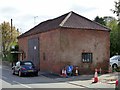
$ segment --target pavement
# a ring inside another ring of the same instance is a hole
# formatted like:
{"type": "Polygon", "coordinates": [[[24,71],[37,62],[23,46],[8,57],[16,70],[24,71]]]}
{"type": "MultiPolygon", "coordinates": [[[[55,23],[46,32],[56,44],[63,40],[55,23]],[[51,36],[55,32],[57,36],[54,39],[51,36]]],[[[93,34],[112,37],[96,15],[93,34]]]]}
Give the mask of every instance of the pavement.
{"type": "Polygon", "coordinates": [[[105,83],[111,84],[115,84],[115,83],[119,76],[119,73],[118,72],[114,72],[112,73],[104,74],[98,77],[100,82],[105,83]]]}
{"type": "MultiPolygon", "coordinates": [[[[74,76],[70,76],[66,77],[66,78],[55,74],[43,72],[38,73],[44,76],[49,78],[56,79],[63,81],[68,81],[81,80],[92,80],[93,82],[94,76],[95,75],[82,75],[74,76]]],[[[118,74],[120,73],[116,72],[111,72],[113,73],[102,74],[98,74],[98,78],[99,82],[103,83],[114,84],[115,84],[115,82],[118,78],[119,75],[118,74]]]]}
{"type": "Polygon", "coordinates": [[[113,88],[115,88],[115,83],[118,78],[118,72],[114,72],[112,73],[102,74],[100,75],[99,73],[98,78],[99,81],[96,83],[92,83],[94,78],[93,79],[94,75],[85,75],[71,76],[66,78],[55,75],[51,73],[52,74],[48,73],[42,73],[42,75],[48,78],[54,79],[55,80],[59,82],[66,82],[72,85],[80,86],[84,88],[110,88],[114,90],[113,88]]]}
{"type": "Polygon", "coordinates": [[[115,86],[115,83],[118,78],[118,72],[113,72],[115,73],[110,73],[106,74],[98,75],[98,82],[96,83],[92,83],[94,78],[93,79],[94,75],[81,75],[68,78],[71,84],[78,85],[82,86],[86,88],[109,88],[107,87],[112,88],[116,87],[115,86]]]}
{"type": "MultiPolygon", "coordinates": [[[[66,82],[68,84],[78,86],[85,88],[101,88],[99,87],[104,88],[114,88],[115,86],[115,82],[118,78],[118,74],[120,73],[116,72],[98,75],[98,80],[100,80],[96,83],[92,83],[94,78],[93,79],[94,75],[84,75],[72,76],[65,78],[58,75],[52,73],[40,72],[39,71],[39,75],[41,75],[45,77],[52,80],[56,82],[63,83],[61,82],[66,82]]],[[[9,68],[10,67],[12,67],[8,65],[10,64],[7,64],[7,66],[5,64],[3,65],[9,68]]]]}

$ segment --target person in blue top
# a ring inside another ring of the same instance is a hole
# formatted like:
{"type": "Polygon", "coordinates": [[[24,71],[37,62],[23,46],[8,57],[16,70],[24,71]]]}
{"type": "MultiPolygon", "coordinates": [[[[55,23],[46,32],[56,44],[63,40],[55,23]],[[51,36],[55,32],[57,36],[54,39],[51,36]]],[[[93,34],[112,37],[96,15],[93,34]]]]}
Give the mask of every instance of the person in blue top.
{"type": "Polygon", "coordinates": [[[68,65],[66,69],[67,73],[68,76],[72,76],[73,66],[72,65],[68,65]]]}

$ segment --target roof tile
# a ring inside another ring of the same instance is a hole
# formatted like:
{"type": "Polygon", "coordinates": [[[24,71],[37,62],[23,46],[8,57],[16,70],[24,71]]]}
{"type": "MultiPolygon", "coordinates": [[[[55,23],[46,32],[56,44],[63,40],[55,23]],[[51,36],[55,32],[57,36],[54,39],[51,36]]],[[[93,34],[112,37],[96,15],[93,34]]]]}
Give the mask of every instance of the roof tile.
{"type": "Polygon", "coordinates": [[[42,22],[28,31],[18,37],[19,38],[27,36],[34,34],[35,34],[47,31],[61,27],[66,28],[75,28],[86,29],[101,30],[106,31],[110,31],[110,29],[102,25],[90,20],[86,18],[71,11],[71,12],[68,13],[53,19],[52,19],[42,22]]]}

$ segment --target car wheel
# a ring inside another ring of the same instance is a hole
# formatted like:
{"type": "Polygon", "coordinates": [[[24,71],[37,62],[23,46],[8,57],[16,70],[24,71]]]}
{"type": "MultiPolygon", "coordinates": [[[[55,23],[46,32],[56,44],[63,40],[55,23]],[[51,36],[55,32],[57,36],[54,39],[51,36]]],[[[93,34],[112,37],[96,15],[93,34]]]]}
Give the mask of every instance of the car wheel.
{"type": "Polygon", "coordinates": [[[20,70],[18,73],[19,78],[20,77],[22,76],[22,72],[20,70]]]}
{"type": "Polygon", "coordinates": [[[113,64],[112,68],[115,69],[117,69],[118,68],[116,64],[113,64]]]}
{"type": "Polygon", "coordinates": [[[15,71],[16,70],[12,69],[12,74],[15,75],[15,71]]]}

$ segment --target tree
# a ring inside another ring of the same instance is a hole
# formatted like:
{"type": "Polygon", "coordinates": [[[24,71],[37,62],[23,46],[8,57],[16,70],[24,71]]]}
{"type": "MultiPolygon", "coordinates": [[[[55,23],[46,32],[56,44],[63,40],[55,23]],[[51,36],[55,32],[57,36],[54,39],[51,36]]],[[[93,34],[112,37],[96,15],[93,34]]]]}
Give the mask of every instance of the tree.
{"type": "Polygon", "coordinates": [[[115,13],[119,18],[118,19],[120,22],[120,0],[118,1],[119,2],[115,1],[115,8],[116,9],[112,10],[114,14],[115,13]]]}
{"type": "Polygon", "coordinates": [[[116,55],[118,52],[118,37],[117,39],[118,35],[118,34],[117,30],[118,32],[117,28],[118,30],[117,20],[115,19],[111,19],[111,21],[107,22],[106,26],[107,25],[111,30],[110,35],[110,56],[116,55]]]}
{"type": "Polygon", "coordinates": [[[7,53],[10,49],[10,45],[11,47],[12,43],[17,42],[17,36],[19,36],[19,31],[15,29],[17,28],[14,27],[13,26],[11,31],[11,27],[9,23],[10,22],[3,22],[2,24],[1,22],[1,26],[2,38],[2,48],[3,56],[6,57],[7,55],[7,53]]]}
{"type": "Polygon", "coordinates": [[[118,18],[117,31],[116,30],[117,34],[117,38],[116,36],[117,40],[117,54],[119,54],[120,56],[120,0],[119,1],[115,1],[115,8],[116,9],[112,10],[115,15],[116,13],[116,15],[118,18]]]}
{"type": "Polygon", "coordinates": [[[104,18],[97,16],[96,16],[94,20],[94,21],[99,23],[103,25],[106,25],[106,23],[104,19],[104,18]]]}
{"type": "Polygon", "coordinates": [[[120,22],[119,22],[117,27],[118,33],[118,44],[117,42],[118,49],[118,53],[120,56],[120,22]]]}
{"type": "Polygon", "coordinates": [[[0,61],[2,58],[2,35],[1,28],[1,24],[0,26],[0,61]]]}
{"type": "Polygon", "coordinates": [[[104,16],[103,18],[106,24],[106,27],[108,23],[115,20],[116,22],[116,19],[114,17],[110,16],[104,16]]]}

